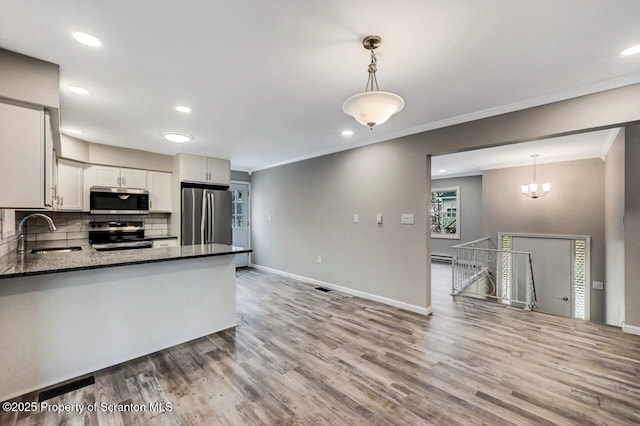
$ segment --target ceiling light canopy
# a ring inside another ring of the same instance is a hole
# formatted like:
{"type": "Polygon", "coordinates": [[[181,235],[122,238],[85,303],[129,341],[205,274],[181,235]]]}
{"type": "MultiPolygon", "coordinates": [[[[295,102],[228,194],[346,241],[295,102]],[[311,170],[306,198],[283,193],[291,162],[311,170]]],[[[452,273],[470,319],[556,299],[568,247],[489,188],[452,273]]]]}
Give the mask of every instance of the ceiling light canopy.
{"type": "Polygon", "coordinates": [[[184,143],[189,141],[193,139],[194,138],[190,135],[184,133],[176,132],[163,132],[162,135],[164,138],[172,142],[179,143],[184,143]]]}
{"type": "Polygon", "coordinates": [[[349,136],[353,135],[354,132],[351,130],[344,130],[340,133],[344,136],[349,136]]]}
{"type": "Polygon", "coordinates": [[[522,194],[532,199],[536,199],[545,195],[550,191],[551,185],[550,183],[545,183],[541,185],[541,191],[537,190],[539,186],[536,181],[536,158],[538,157],[538,154],[531,155],[534,163],[533,168],[533,183],[526,185],[520,186],[522,194]]]}
{"type": "Polygon", "coordinates": [[[370,129],[387,121],[390,117],[399,112],[404,108],[405,103],[402,97],[396,94],[379,90],[376,74],[377,70],[377,54],[373,51],[381,45],[381,37],[373,35],[374,36],[367,36],[363,41],[364,48],[371,51],[371,61],[368,67],[369,74],[366,86],[365,91],[354,95],[345,100],[342,107],[344,112],[352,117],[361,124],[368,126],[370,129]]]}
{"type": "Polygon", "coordinates": [[[71,86],[67,89],[69,89],[69,91],[75,94],[84,95],[88,95],[90,92],[86,89],[81,87],[75,86],[71,86]]]}
{"type": "Polygon", "coordinates": [[[621,53],[622,56],[627,56],[634,55],[640,53],[640,44],[638,44],[628,48],[621,53]]]}
{"type": "Polygon", "coordinates": [[[73,37],[79,42],[85,45],[92,47],[99,47],[102,45],[101,44],[100,40],[93,36],[89,34],[82,32],[74,32],[73,37]]]}
{"type": "Polygon", "coordinates": [[[186,106],[176,106],[175,109],[180,112],[185,113],[190,113],[192,112],[191,108],[190,108],[186,106]]]}

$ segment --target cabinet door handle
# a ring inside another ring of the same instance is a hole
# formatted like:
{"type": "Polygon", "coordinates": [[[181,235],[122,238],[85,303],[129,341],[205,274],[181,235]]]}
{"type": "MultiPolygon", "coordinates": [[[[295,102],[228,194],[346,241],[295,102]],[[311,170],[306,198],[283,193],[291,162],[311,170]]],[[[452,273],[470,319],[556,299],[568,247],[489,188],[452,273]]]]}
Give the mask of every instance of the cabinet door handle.
{"type": "Polygon", "coordinates": [[[63,206],[63,196],[59,196],[59,206],[63,206]]]}
{"type": "Polygon", "coordinates": [[[123,177],[122,180],[122,186],[126,186],[126,178],[123,177]]]}
{"type": "Polygon", "coordinates": [[[153,206],[152,200],[149,201],[150,207],[151,209],[153,206]]]}

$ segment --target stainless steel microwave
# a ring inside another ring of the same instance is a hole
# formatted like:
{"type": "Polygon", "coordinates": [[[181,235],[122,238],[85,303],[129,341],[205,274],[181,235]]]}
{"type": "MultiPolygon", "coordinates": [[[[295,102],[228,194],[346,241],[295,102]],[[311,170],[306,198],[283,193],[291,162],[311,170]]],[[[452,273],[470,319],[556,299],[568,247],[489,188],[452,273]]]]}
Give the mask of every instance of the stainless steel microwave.
{"type": "Polygon", "coordinates": [[[124,188],[96,187],[90,187],[90,214],[113,214],[140,215],[149,213],[149,194],[147,190],[124,188]]]}

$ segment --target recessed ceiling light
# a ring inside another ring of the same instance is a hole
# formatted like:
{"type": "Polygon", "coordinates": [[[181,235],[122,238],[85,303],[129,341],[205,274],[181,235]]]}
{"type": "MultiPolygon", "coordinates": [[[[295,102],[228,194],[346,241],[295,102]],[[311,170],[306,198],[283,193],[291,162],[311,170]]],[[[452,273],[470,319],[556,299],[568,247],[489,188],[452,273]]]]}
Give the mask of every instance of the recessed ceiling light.
{"type": "Polygon", "coordinates": [[[88,95],[90,92],[86,89],[76,86],[71,86],[68,88],[70,92],[81,95],[88,95]]]}
{"type": "Polygon", "coordinates": [[[439,173],[443,173],[446,172],[446,169],[442,169],[438,170],[439,173]]]}
{"type": "Polygon", "coordinates": [[[344,130],[343,132],[342,130],[342,135],[345,136],[349,136],[353,135],[354,132],[351,130],[344,130]]]}
{"type": "Polygon", "coordinates": [[[85,45],[92,47],[97,47],[101,46],[101,44],[100,40],[93,36],[89,34],[81,32],[74,32],[73,37],[79,42],[85,45]]]}
{"type": "Polygon", "coordinates": [[[621,55],[626,56],[632,55],[640,53],[640,44],[638,44],[628,48],[621,53],[621,55]]]}
{"type": "Polygon", "coordinates": [[[76,129],[66,128],[62,128],[62,132],[66,134],[77,135],[83,134],[82,133],[82,131],[76,129]]]}
{"type": "Polygon", "coordinates": [[[184,106],[176,106],[175,109],[180,112],[185,113],[192,113],[191,108],[184,106]]]}
{"type": "Polygon", "coordinates": [[[184,143],[190,141],[192,138],[192,136],[184,133],[176,132],[163,132],[162,135],[164,138],[170,141],[178,143],[184,143]]]}

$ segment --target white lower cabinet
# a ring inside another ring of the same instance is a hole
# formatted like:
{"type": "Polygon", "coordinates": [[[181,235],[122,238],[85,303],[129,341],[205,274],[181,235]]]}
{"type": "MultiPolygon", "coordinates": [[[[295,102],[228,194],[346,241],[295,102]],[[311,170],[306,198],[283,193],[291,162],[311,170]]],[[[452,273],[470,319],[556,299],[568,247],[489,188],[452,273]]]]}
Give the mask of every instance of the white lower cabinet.
{"type": "Polygon", "coordinates": [[[153,240],[152,244],[152,248],[159,248],[176,247],[178,246],[178,242],[176,237],[171,239],[170,239],[153,240]]]}
{"type": "Polygon", "coordinates": [[[79,211],[83,209],[83,180],[84,168],[82,164],[62,159],[58,159],[57,164],[56,206],[58,210],[68,210],[79,211]]]}
{"type": "Polygon", "coordinates": [[[149,192],[149,208],[150,212],[171,212],[172,208],[172,193],[171,188],[172,178],[171,173],[161,172],[149,171],[145,173],[147,181],[146,185],[149,192]]]}

